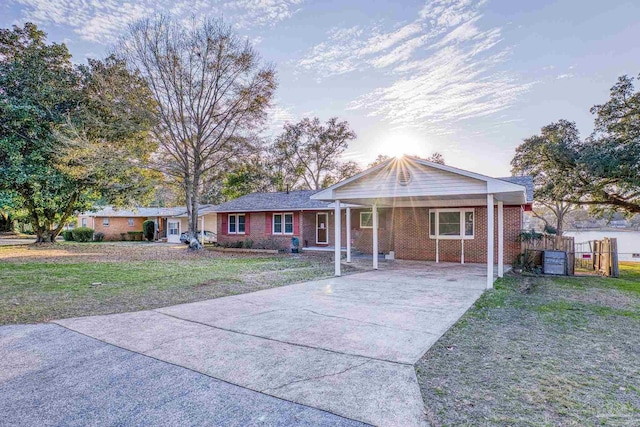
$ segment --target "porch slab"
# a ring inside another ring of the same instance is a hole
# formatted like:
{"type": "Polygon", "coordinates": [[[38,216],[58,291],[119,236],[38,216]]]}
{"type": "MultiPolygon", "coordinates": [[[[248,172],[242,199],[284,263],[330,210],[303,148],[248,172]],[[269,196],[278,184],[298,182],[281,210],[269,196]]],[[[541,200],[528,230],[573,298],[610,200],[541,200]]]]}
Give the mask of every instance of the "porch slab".
{"type": "Polygon", "coordinates": [[[62,320],[57,322],[65,327],[142,354],[189,368],[243,387],[374,425],[427,425],[413,365],[428,349],[473,303],[483,292],[485,277],[476,274],[483,266],[455,267],[394,263],[388,269],[308,282],[241,295],[141,312],[62,320]]]}

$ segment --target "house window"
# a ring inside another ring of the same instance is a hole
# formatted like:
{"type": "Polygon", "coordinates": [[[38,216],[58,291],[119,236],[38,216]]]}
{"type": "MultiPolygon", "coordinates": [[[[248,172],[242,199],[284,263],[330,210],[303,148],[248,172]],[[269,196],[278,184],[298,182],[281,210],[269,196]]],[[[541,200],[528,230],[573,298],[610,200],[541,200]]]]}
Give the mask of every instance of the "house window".
{"type": "Polygon", "coordinates": [[[87,218],[83,218],[82,217],[81,222],[82,227],[87,227],[87,218]]]}
{"type": "Polygon", "coordinates": [[[245,234],[245,214],[228,214],[228,234],[245,234]]]}
{"type": "Polygon", "coordinates": [[[373,226],[373,218],[372,213],[373,212],[370,211],[366,212],[360,212],[360,228],[372,228],[373,226]]]}
{"type": "Polygon", "coordinates": [[[169,221],[168,224],[168,231],[170,236],[177,236],[179,233],[179,222],[177,221],[169,221]]]}
{"type": "Polygon", "coordinates": [[[430,238],[445,239],[474,239],[474,209],[435,209],[429,211],[429,228],[430,238]]]}
{"type": "Polygon", "coordinates": [[[103,220],[103,226],[109,226],[109,219],[108,217],[104,217],[103,220]]]}
{"type": "Polygon", "coordinates": [[[128,218],[128,225],[129,227],[133,227],[134,225],[134,219],[132,218],[128,218]]]}
{"type": "Polygon", "coordinates": [[[273,221],[272,234],[288,234],[290,235],[294,233],[293,213],[277,213],[273,215],[273,221]]]}

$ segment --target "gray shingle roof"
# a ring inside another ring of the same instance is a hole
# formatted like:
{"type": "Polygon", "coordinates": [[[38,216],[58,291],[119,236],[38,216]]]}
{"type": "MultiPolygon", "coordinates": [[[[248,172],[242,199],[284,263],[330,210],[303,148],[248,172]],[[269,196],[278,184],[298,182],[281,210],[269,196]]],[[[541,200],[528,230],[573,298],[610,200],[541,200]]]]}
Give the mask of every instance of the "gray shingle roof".
{"type": "Polygon", "coordinates": [[[314,210],[316,209],[325,210],[329,208],[329,202],[319,201],[310,199],[311,195],[315,194],[318,190],[295,190],[297,191],[266,193],[252,193],[219,205],[214,210],[218,212],[240,212],[263,211],[309,210],[314,210]]]}
{"type": "Polygon", "coordinates": [[[139,207],[127,209],[117,209],[110,206],[94,211],[83,213],[83,215],[94,217],[157,217],[155,216],[164,217],[177,215],[186,211],[186,207],[160,208],[153,208],[139,207]]]}
{"type": "Polygon", "coordinates": [[[534,185],[532,176],[512,176],[510,177],[506,177],[496,178],[498,179],[512,183],[524,186],[526,189],[526,194],[527,202],[529,203],[533,202],[534,185]]]}

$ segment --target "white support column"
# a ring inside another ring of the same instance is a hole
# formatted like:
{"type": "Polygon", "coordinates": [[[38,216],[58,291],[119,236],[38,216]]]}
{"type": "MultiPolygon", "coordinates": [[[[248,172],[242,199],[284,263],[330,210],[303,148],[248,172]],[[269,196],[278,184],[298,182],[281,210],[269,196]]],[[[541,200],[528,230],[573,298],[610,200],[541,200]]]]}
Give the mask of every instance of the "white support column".
{"type": "Polygon", "coordinates": [[[335,276],[341,276],[341,217],[340,200],[335,200],[334,219],[335,239],[334,237],[335,251],[335,276]]]}
{"type": "Polygon", "coordinates": [[[372,207],[372,220],[373,226],[372,230],[373,236],[373,246],[372,250],[373,254],[373,268],[378,270],[378,214],[377,205],[374,204],[372,207]]]}
{"type": "Polygon", "coordinates": [[[346,241],[347,239],[346,246],[346,259],[347,263],[351,263],[351,210],[348,206],[346,209],[346,241]]]}
{"type": "Polygon", "coordinates": [[[436,245],[435,262],[438,263],[439,263],[439,241],[436,237],[436,245]]]}
{"type": "Polygon", "coordinates": [[[498,200],[497,204],[498,234],[498,277],[500,278],[504,276],[504,221],[503,202],[498,200]]]}
{"type": "Polygon", "coordinates": [[[465,263],[464,258],[464,239],[465,238],[461,239],[461,264],[463,264],[465,263]]]}
{"type": "Polygon", "coordinates": [[[493,289],[494,252],[494,198],[493,194],[488,194],[487,197],[487,289],[493,289]]]}
{"type": "Polygon", "coordinates": [[[203,246],[205,242],[204,238],[205,224],[204,219],[204,215],[202,215],[201,220],[201,231],[200,235],[201,239],[201,243],[203,246]]]}

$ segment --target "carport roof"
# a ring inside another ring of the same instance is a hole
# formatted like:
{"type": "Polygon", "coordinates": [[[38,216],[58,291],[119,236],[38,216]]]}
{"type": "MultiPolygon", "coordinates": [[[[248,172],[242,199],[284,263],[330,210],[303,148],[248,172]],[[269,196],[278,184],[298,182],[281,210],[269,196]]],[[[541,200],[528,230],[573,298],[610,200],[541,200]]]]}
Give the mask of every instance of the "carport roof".
{"type": "Polygon", "coordinates": [[[346,203],[367,205],[376,204],[380,206],[421,206],[438,205],[445,206],[440,202],[471,205],[486,203],[486,195],[494,194],[494,200],[517,205],[531,204],[533,200],[533,183],[531,177],[517,177],[495,178],[446,165],[435,163],[411,156],[391,159],[310,196],[314,200],[332,201],[339,200],[346,203]]]}

